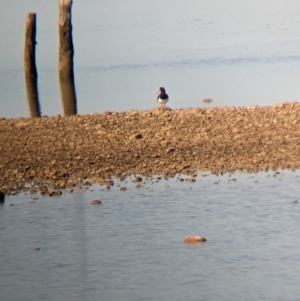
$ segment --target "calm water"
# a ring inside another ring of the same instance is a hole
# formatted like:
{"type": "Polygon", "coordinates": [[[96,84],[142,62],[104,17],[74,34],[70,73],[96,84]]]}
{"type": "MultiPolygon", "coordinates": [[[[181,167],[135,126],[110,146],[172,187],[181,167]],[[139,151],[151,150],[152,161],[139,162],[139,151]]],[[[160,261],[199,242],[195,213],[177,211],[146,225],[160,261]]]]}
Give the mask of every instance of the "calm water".
{"type": "Polygon", "coordinates": [[[0,281],[1,301],[48,300],[137,300],[237,300],[299,300],[300,290],[299,282],[300,264],[300,235],[299,224],[300,204],[294,204],[293,200],[299,200],[299,172],[285,172],[274,177],[272,173],[246,174],[200,177],[193,183],[172,180],[146,184],[144,189],[137,189],[130,183],[121,183],[129,189],[122,193],[116,185],[111,191],[102,190],[98,185],[87,191],[78,190],[71,194],[63,194],[61,198],[38,197],[35,204],[29,203],[33,196],[28,195],[12,196],[0,208],[0,281]],[[201,234],[209,240],[201,245],[187,245],[182,241],[187,234],[201,234]],[[99,197],[104,203],[99,206],[91,206],[90,201],[99,197]]]}
{"type": "MultiPolygon", "coordinates": [[[[299,100],[300,64],[300,5],[296,0],[253,1],[190,0],[184,1],[162,0],[152,0],[142,3],[137,0],[123,1],[119,0],[87,1],[74,0],[73,9],[73,31],[75,50],[75,73],[76,89],[79,113],[91,113],[109,110],[122,111],[131,109],[146,110],[156,106],[155,92],[159,86],[165,86],[170,96],[169,105],[174,108],[203,106],[203,99],[209,97],[214,100],[213,105],[232,105],[236,106],[261,105],[271,105],[278,102],[299,100]]],[[[19,1],[1,0],[0,19],[0,50],[0,116],[12,117],[29,116],[29,111],[26,96],[23,66],[24,29],[26,13],[34,10],[37,14],[37,65],[39,77],[39,94],[42,114],[52,115],[64,113],[60,93],[57,72],[58,30],[57,1],[37,0],[25,0],[19,1]]]]}

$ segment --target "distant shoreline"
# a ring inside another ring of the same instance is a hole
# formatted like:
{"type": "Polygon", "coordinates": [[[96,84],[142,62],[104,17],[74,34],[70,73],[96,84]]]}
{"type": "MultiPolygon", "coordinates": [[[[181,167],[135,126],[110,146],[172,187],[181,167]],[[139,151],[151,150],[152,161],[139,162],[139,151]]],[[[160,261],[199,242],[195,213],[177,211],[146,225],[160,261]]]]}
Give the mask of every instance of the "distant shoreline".
{"type": "Polygon", "coordinates": [[[287,102],[265,107],[227,107],[195,108],[171,110],[167,107],[158,107],[148,111],[109,112],[63,117],[58,116],[37,118],[0,118],[0,190],[9,195],[21,192],[40,193],[46,195],[59,195],[62,191],[97,183],[105,185],[109,189],[113,184],[112,177],[123,179],[131,175],[138,175],[133,182],[139,182],[146,178],[159,174],[167,178],[172,177],[176,174],[185,174],[194,182],[196,172],[201,171],[218,174],[231,173],[240,170],[248,172],[257,172],[265,170],[296,169],[300,168],[300,103],[295,102],[291,103],[287,102]]]}

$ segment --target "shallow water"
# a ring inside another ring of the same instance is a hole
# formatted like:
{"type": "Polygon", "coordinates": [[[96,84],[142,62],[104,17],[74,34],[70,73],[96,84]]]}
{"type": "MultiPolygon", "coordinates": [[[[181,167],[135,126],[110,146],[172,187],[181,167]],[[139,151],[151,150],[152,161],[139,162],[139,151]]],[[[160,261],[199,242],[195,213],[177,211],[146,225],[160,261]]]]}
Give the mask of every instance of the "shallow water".
{"type": "Polygon", "coordinates": [[[203,177],[199,175],[195,183],[181,182],[175,179],[145,184],[144,189],[136,189],[131,182],[119,184],[128,188],[126,192],[121,192],[116,184],[109,192],[96,185],[87,190],[77,190],[72,194],[65,193],[59,198],[39,197],[34,204],[29,203],[33,197],[29,195],[10,196],[0,208],[0,281],[1,301],[15,300],[175,300],[298,300],[300,292],[298,280],[300,255],[299,244],[300,231],[298,226],[300,210],[300,205],[292,203],[299,198],[299,172],[284,171],[274,177],[274,173],[242,174],[203,177]],[[206,236],[207,243],[191,245],[183,243],[184,236],[195,234],[206,236]],[[99,206],[89,205],[92,199],[101,199],[103,203],[99,206]]]}
{"type": "MultiPolygon", "coordinates": [[[[136,0],[126,2],[118,0],[110,1],[91,1],[74,1],[73,10],[73,31],[75,51],[75,80],[79,114],[107,111],[122,111],[131,109],[148,110],[157,105],[155,94],[159,86],[165,86],[170,96],[169,107],[176,108],[204,106],[202,100],[208,97],[214,100],[210,106],[231,105],[235,106],[270,105],[284,101],[299,101],[300,61],[299,49],[300,7],[295,0],[274,0],[271,5],[268,1],[254,0],[248,3],[232,0],[226,2],[218,0],[189,0],[182,2],[150,0],[142,4],[136,0]]],[[[62,114],[63,110],[57,74],[58,39],[57,32],[57,1],[35,0],[20,1],[16,4],[8,0],[2,0],[0,15],[0,39],[6,43],[0,43],[0,116],[10,117],[29,116],[23,68],[24,27],[26,14],[30,11],[37,12],[37,59],[39,94],[42,114],[51,115],[62,114]]]]}

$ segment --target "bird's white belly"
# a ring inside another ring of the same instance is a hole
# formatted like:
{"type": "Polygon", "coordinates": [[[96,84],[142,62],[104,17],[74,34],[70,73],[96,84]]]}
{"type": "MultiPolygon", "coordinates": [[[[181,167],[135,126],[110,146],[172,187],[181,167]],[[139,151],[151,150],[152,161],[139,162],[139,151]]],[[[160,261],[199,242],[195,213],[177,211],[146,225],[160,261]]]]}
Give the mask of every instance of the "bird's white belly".
{"type": "Polygon", "coordinates": [[[168,100],[168,97],[167,99],[163,99],[159,98],[158,101],[160,104],[166,104],[168,100]]]}

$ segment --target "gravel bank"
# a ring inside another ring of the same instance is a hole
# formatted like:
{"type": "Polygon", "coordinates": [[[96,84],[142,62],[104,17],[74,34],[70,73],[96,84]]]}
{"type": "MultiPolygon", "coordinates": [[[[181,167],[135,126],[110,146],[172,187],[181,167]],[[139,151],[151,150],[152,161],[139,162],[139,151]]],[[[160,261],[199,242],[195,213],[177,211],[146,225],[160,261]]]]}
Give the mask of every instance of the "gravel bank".
{"type": "Polygon", "coordinates": [[[8,194],[14,194],[23,191],[52,195],[59,195],[62,190],[94,183],[105,184],[108,188],[113,184],[112,177],[123,179],[130,175],[137,175],[134,181],[142,181],[142,177],[149,177],[156,175],[171,177],[178,173],[192,176],[198,171],[207,171],[218,174],[240,170],[255,172],[270,169],[296,169],[300,167],[300,103],[282,103],[269,107],[218,107],[207,109],[202,108],[171,110],[167,107],[159,107],[149,111],[105,112],[101,114],[81,115],[66,117],[59,116],[38,118],[0,119],[0,190],[8,194]]]}

